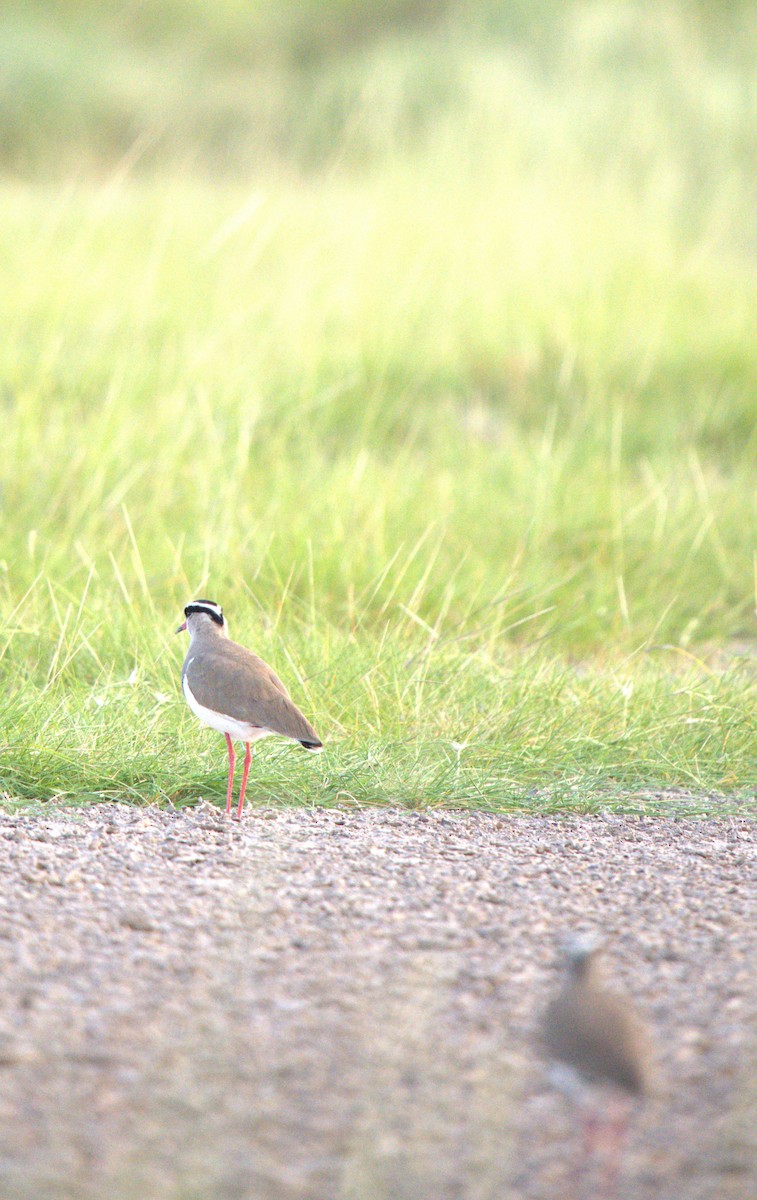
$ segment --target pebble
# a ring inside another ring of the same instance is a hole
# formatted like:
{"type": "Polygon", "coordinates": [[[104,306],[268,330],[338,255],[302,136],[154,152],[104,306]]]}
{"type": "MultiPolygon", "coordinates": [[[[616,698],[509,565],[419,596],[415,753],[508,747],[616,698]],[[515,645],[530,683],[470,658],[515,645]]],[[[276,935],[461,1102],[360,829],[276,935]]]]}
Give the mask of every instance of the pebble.
{"type": "Polygon", "coordinates": [[[575,1132],[569,1115],[548,1089],[533,1040],[535,1021],[555,983],[559,941],[568,929],[597,929],[606,939],[606,971],[614,984],[631,994],[652,1028],[665,1087],[633,1133],[622,1183],[623,1200],[741,1200],[757,1193],[756,1075],[757,824],[747,817],[506,816],[481,812],[251,808],[239,825],[205,802],[194,808],[166,810],[114,804],[0,814],[0,1197],[127,1200],[137,1194],[168,1200],[191,1194],[210,1200],[330,1200],[337,1198],[552,1200],[565,1192],[575,1132]]]}

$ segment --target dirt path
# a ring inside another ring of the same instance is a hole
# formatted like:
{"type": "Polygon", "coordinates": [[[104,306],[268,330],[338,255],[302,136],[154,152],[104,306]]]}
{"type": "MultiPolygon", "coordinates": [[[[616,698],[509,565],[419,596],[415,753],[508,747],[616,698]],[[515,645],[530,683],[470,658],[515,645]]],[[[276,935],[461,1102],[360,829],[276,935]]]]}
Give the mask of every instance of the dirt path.
{"type": "Polygon", "coordinates": [[[607,974],[636,997],[654,1031],[665,1085],[643,1113],[631,1141],[620,1193],[625,1200],[750,1200],[757,1192],[757,824],[746,819],[532,818],[380,811],[252,811],[241,825],[230,825],[211,807],[172,812],[107,805],[76,811],[0,817],[0,1198],[7,1200],[566,1200],[572,1129],[563,1101],[550,1093],[531,1043],[535,1017],[555,982],[555,942],[568,928],[601,928],[607,942],[607,974]]]}

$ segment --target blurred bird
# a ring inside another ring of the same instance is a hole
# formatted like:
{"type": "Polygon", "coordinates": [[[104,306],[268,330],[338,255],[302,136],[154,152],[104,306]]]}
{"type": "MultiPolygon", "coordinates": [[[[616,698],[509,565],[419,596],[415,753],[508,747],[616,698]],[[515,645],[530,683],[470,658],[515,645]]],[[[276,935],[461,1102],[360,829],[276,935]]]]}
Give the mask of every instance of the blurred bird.
{"type": "Polygon", "coordinates": [[[228,627],[221,607],[212,600],[196,600],[184,608],[185,620],[175,632],[189,631],[190,644],[182,669],[182,688],[189,707],[201,721],[225,735],[229,759],[226,814],[231,812],[235,759],[233,740],[244,742],[246,749],[237,817],[241,819],[251,759],[251,742],[269,735],[278,735],[296,742],[309,751],[319,751],[323,746],[312,726],[291,700],[282,682],[264,661],[243,647],[229,640],[228,627]]]}
{"type": "Polygon", "coordinates": [[[623,1151],[634,1105],[648,1094],[650,1083],[650,1058],[648,1036],[637,1015],[626,1000],[605,989],[598,975],[596,960],[599,942],[593,935],[573,935],[566,944],[567,972],[562,988],[549,1004],[543,1016],[541,1038],[545,1051],[551,1060],[550,1079],[557,1088],[581,1106],[582,1146],[575,1172],[576,1186],[590,1159],[602,1148],[605,1153],[604,1197],[613,1197],[616,1193],[623,1151]]]}

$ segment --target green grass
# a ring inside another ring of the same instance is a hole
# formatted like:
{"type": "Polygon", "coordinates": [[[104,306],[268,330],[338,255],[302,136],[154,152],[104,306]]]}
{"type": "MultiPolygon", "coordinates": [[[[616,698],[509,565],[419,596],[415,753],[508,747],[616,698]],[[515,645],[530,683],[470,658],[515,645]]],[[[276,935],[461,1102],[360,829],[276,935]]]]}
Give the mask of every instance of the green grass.
{"type": "Polygon", "coordinates": [[[194,723],[177,688],[183,640],[171,636],[187,599],[204,593],[224,603],[234,635],[274,663],[328,744],[319,760],[267,742],[255,758],[254,793],[262,802],[449,804],[542,809],[661,808],[658,792],[705,812],[719,795],[752,800],[757,786],[755,647],[757,376],[754,194],[755,110],[747,73],[750,9],[730,13],[741,38],[719,44],[691,6],[573,5],[499,29],[494,7],[438,5],[430,22],[398,2],[393,26],[376,28],[372,6],[352,6],[337,38],[316,37],[282,4],[278,29],[250,7],[276,54],[266,66],[268,123],[251,127],[240,100],[265,66],[243,47],[252,27],[233,5],[199,7],[191,38],[208,78],[234,95],[231,143],[218,135],[203,86],[178,99],[169,136],[151,142],[155,74],[189,37],[185,10],[165,3],[155,29],[112,22],[99,59],[85,52],[103,11],[72,5],[65,19],[49,4],[14,9],[20,42],[42,70],[31,21],[49,25],[83,71],[67,98],[79,116],[53,103],[35,125],[26,96],[20,144],[4,129],[3,227],[0,367],[4,452],[0,466],[0,671],[3,683],[0,788],[9,802],[110,797],[183,803],[224,794],[224,742],[194,723]],[[121,86],[126,134],[110,139],[103,111],[121,86]]]}

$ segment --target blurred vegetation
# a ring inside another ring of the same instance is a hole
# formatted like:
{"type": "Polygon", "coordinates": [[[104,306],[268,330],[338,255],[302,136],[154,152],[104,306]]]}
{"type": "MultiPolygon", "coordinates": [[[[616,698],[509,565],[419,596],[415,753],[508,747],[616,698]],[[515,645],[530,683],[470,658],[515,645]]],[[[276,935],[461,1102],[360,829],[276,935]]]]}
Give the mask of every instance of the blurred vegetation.
{"type": "Polygon", "coordinates": [[[754,164],[754,128],[733,118],[755,104],[752,79],[757,30],[754,5],[743,3],[644,3],[639,0],[573,0],[562,5],[546,0],[313,0],[273,3],[256,0],[127,0],[114,7],[97,0],[6,0],[0,12],[0,162],[7,171],[45,174],[107,166],[125,156],[145,169],[165,169],[167,162],[237,177],[273,158],[299,170],[325,166],[334,159],[373,164],[401,146],[416,151],[452,122],[456,136],[484,131],[518,143],[527,159],[554,153],[553,139],[569,134],[573,153],[604,156],[616,136],[630,174],[643,175],[657,134],[664,129],[673,167],[683,168],[694,192],[719,168],[748,171],[754,164]]]}
{"type": "MultiPolygon", "coordinates": [[[[517,1],[258,3],[192,0],[120,5],[6,0],[0,15],[1,392],[6,450],[0,468],[0,670],[7,688],[1,785],[9,796],[84,795],[197,796],[197,757],[211,736],[173,703],[180,645],[166,640],[189,596],[208,593],[227,607],[233,631],[273,661],[337,754],[315,769],[265,747],[258,782],[268,797],[591,806],[614,788],[754,789],[757,767],[754,649],[757,421],[757,96],[753,74],[757,11],[751,4],[517,1]]],[[[222,744],[200,786],[213,788],[222,744]]]]}

